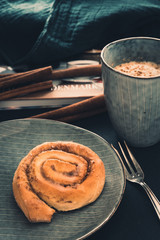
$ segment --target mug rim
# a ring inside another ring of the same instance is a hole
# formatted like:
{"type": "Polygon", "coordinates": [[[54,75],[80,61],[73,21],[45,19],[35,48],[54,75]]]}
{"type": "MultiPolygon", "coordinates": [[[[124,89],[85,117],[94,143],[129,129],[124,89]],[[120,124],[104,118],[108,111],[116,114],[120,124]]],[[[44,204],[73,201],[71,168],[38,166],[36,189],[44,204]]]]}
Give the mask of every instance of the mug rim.
{"type": "Polygon", "coordinates": [[[104,53],[105,51],[108,47],[117,43],[126,41],[131,40],[135,40],[140,39],[147,40],[160,41],[160,39],[159,38],[151,37],[146,37],[141,36],[137,37],[131,37],[119,39],[111,42],[105,45],[102,49],[100,57],[101,57],[101,61],[102,61],[104,65],[114,72],[123,76],[125,76],[135,79],[139,78],[137,79],[141,80],[156,79],[160,77],[160,75],[151,77],[145,77],[147,78],[142,77],[127,75],[129,74],[124,74],[124,73],[117,70],[108,64],[104,59],[104,53]]]}

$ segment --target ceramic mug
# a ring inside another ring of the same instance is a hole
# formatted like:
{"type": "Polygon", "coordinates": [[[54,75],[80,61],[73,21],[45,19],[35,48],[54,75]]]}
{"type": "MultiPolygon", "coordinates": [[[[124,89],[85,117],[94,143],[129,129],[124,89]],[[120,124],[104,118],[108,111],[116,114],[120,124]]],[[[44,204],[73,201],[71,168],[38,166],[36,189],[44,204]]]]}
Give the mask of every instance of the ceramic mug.
{"type": "Polygon", "coordinates": [[[136,61],[149,61],[160,64],[160,39],[147,37],[133,37],[131,38],[121,39],[110,43],[105,46],[101,52],[102,70],[102,78],[104,86],[104,92],[108,113],[114,128],[119,136],[133,146],[140,147],[145,147],[153,145],[160,141],[160,76],[147,78],[134,77],[115,70],[114,67],[125,62],[136,61]]]}

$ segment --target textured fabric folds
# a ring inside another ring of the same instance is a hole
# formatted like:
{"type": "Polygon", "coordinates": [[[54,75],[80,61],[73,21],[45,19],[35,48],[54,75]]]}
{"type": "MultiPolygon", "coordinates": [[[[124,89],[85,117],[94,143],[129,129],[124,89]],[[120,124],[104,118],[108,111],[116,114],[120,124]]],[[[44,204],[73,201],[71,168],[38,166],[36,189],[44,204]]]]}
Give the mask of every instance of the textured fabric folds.
{"type": "Polygon", "coordinates": [[[51,64],[52,65],[56,62],[63,61],[86,50],[94,48],[101,48],[109,42],[121,38],[135,36],[143,36],[160,37],[160,33],[159,29],[160,23],[160,0],[142,0],[138,1],[130,0],[86,0],[84,1],[78,0],[1,0],[0,5],[0,30],[1,34],[0,41],[0,60],[12,66],[25,64],[31,66],[51,64]]]}

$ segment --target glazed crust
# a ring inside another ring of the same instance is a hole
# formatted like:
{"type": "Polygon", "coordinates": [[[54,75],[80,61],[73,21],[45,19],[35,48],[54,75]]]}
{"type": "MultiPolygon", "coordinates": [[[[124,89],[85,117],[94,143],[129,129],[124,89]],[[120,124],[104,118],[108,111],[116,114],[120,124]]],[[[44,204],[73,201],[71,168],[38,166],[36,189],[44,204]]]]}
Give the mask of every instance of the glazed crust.
{"type": "Polygon", "coordinates": [[[105,182],[105,170],[103,162],[96,153],[84,145],[73,142],[57,142],[46,142],[37,146],[30,151],[27,156],[22,159],[15,173],[13,180],[13,192],[16,201],[30,222],[50,222],[53,214],[55,213],[55,209],[61,211],[68,211],[80,208],[96,200],[102,192],[105,182]]]}

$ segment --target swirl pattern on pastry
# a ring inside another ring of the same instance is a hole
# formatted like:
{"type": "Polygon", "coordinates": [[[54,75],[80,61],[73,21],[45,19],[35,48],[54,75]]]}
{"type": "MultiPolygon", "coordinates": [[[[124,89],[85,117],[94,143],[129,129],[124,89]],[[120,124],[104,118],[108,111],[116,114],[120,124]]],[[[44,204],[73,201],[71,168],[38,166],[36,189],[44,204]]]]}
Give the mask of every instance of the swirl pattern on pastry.
{"type": "Polygon", "coordinates": [[[30,222],[50,222],[55,210],[62,211],[67,211],[77,209],[86,205],[96,200],[102,192],[105,182],[105,170],[103,162],[96,153],[84,145],[73,142],[46,142],[37,146],[30,151],[27,156],[22,159],[15,173],[13,180],[13,192],[16,201],[30,222]]]}

